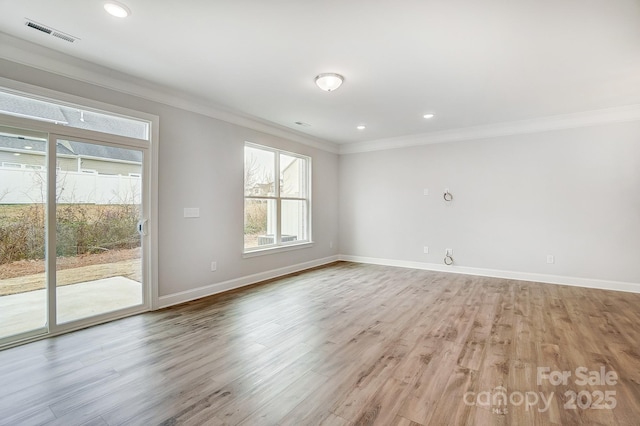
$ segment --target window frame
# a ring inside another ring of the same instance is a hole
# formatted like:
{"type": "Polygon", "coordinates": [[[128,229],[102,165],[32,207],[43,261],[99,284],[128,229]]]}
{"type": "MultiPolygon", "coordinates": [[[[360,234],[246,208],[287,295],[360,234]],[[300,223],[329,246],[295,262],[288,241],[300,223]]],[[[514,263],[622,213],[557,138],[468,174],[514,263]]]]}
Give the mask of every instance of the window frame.
{"type": "Polygon", "coordinates": [[[245,141],[243,148],[243,190],[243,257],[251,257],[260,255],[311,247],[313,246],[312,231],[312,158],[307,155],[245,141]],[[274,243],[253,247],[246,247],[244,241],[245,231],[244,233],[247,200],[274,200],[276,213],[274,239],[274,243]],[[269,152],[274,154],[274,188],[273,195],[257,194],[246,194],[246,163],[246,148],[256,149],[269,152]],[[280,158],[281,154],[305,161],[305,187],[301,190],[306,196],[295,197],[295,196],[282,195],[281,169],[280,158]],[[302,201],[305,205],[305,214],[303,219],[306,223],[305,230],[306,238],[302,240],[298,239],[294,241],[282,241],[282,205],[283,201],[302,201]]]}

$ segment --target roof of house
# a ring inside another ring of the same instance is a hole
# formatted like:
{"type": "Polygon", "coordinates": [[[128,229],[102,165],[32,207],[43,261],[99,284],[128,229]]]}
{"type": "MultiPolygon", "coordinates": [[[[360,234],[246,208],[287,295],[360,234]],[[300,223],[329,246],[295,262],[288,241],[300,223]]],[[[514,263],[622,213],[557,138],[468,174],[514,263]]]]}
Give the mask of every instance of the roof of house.
{"type": "MultiPolygon", "coordinates": [[[[109,146],[72,141],[65,141],[57,144],[57,154],[84,157],[91,157],[105,159],[106,161],[113,160],[126,161],[142,163],[142,152],[134,150],[109,146]]],[[[5,135],[0,135],[0,149],[26,150],[43,154],[46,150],[46,141],[35,139],[29,139],[5,135]]]]}
{"type": "MultiPolygon", "coordinates": [[[[23,151],[27,150],[31,152],[42,154],[46,153],[46,141],[39,139],[35,139],[12,136],[0,134],[0,150],[4,149],[18,150],[23,151]]],[[[62,144],[58,144],[57,153],[64,155],[78,155],[62,144]]]]}
{"type": "Polygon", "coordinates": [[[118,160],[136,162],[142,162],[142,152],[135,150],[125,148],[121,148],[103,145],[91,144],[73,141],[69,141],[69,145],[71,146],[73,154],[83,157],[94,157],[114,160],[118,160]]]}

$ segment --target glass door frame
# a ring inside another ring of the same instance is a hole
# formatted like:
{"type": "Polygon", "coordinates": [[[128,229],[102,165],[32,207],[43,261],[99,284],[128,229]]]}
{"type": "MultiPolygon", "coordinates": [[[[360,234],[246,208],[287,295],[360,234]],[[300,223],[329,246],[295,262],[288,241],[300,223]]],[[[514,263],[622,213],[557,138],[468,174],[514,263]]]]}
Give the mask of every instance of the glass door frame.
{"type": "MultiPolygon", "coordinates": [[[[73,128],[58,124],[31,119],[0,114],[0,125],[20,130],[41,132],[47,134],[47,203],[45,217],[45,235],[46,247],[45,251],[47,308],[47,321],[44,327],[0,339],[0,350],[45,337],[56,335],[155,309],[158,305],[158,222],[157,218],[158,204],[157,196],[158,178],[158,144],[159,117],[87,100],[23,84],[14,84],[20,88],[29,87],[35,92],[43,92],[52,98],[86,105],[119,114],[126,114],[149,122],[149,140],[143,140],[83,129],[73,128]],[[88,143],[140,150],[143,154],[142,220],[146,220],[147,235],[141,235],[142,253],[143,304],[58,325],[56,315],[56,287],[55,283],[56,265],[55,247],[56,229],[56,143],[57,139],[70,139],[88,143]]],[[[0,84],[5,85],[8,80],[0,78],[0,84]]]]}
{"type": "MultiPolygon", "coordinates": [[[[7,346],[12,346],[16,343],[24,341],[34,340],[47,335],[49,330],[48,317],[48,303],[49,297],[47,287],[47,278],[45,269],[44,278],[44,298],[42,307],[44,312],[42,317],[43,321],[42,326],[25,331],[22,331],[12,335],[5,336],[0,338],[0,350],[7,346]]],[[[45,131],[21,128],[11,125],[5,125],[6,123],[0,114],[0,129],[12,133],[15,129],[15,135],[20,136],[27,134],[33,135],[37,133],[39,137],[42,137],[45,142],[46,151],[48,151],[48,133],[45,131]]],[[[46,230],[47,224],[47,198],[42,200],[45,207],[44,215],[45,223],[44,235],[45,241],[44,254],[46,270],[46,258],[47,234],[46,230]]],[[[48,179],[48,171],[45,178],[48,179]]],[[[47,188],[45,192],[49,190],[47,188]]],[[[45,159],[47,158],[45,154],[45,159]]]]}
{"type": "Polygon", "coordinates": [[[61,140],[70,140],[83,143],[137,150],[142,152],[142,185],[140,223],[149,222],[149,198],[147,181],[149,174],[149,146],[141,147],[139,143],[134,145],[116,143],[100,140],[76,137],[61,133],[49,133],[47,144],[47,208],[45,233],[46,237],[46,281],[47,303],[47,321],[49,333],[56,334],[86,327],[93,324],[106,322],[114,319],[147,311],[151,309],[151,293],[149,289],[148,271],[149,263],[147,254],[150,248],[149,237],[149,232],[140,233],[142,253],[142,283],[142,300],[141,304],[62,323],[58,322],[57,307],[58,309],[57,260],[56,252],[57,246],[56,236],[57,222],[57,143],[61,140]],[[54,253],[50,257],[49,253],[54,253]]]}

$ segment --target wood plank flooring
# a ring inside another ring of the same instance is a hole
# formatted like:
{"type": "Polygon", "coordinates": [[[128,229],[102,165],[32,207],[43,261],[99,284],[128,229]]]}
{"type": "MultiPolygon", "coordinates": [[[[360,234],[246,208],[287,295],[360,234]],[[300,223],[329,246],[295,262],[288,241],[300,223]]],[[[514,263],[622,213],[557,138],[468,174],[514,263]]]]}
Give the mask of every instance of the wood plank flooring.
{"type": "Polygon", "coordinates": [[[0,352],[0,425],[412,425],[639,425],[640,409],[640,294],[634,294],[342,262],[251,287],[10,349],[0,352]],[[615,384],[595,382],[603,370],[617,373],[615,384]],[[580,382],[581,367],[594,372],[590,384],[580,382]],[[540,380],[538,368],[547,368],[551,377],[540,380]],[[564,372],[572,374],[564,381],[552,382],[564,372]]]}

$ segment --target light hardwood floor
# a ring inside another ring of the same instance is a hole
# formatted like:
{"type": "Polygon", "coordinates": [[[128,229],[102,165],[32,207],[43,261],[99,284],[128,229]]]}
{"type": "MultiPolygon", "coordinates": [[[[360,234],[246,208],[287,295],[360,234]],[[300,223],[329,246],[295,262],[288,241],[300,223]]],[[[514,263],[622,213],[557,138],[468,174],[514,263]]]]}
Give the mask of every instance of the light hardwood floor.
{"type": "Polygon", "coordinates": [[[317,425],[550,425],[640,425],[640,295],[344,262],[263,283],[253,287],[122,320],[0,352],[0,425],[175,425],[317,425]],[[615,384],[577,385],[576,368],[597,371],[614,371],[619,377],[615,384]],[[553,385],[548,379],[538,384],[538,367],[571,372],[566,384],[553,385]],[[564,409],[572,402],[571,391],[581,394],[575,409],[564,409]],[[497,394],[502,390],[508,396],[505,406],[497,394]],[[615,403],[615,409],[594,409],[592,405],[609,407],[615,403]]]}

